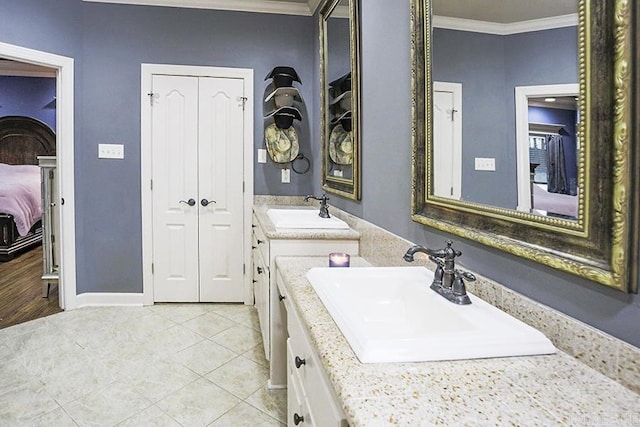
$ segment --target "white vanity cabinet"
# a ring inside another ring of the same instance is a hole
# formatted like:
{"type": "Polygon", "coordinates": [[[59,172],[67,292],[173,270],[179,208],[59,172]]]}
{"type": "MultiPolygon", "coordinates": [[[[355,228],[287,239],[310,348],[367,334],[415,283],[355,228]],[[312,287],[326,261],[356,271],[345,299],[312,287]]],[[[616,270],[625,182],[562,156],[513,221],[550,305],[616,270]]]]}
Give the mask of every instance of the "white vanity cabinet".
{"type": "Polygon", "coordinates": [[[280,275],[278,274],[278,286],[280,295],[284,297],[281,304],[284,308],[288,337],[286,341],[287,353],[287,381],[288,391],[287,422],[289,426],[296,425],[303,427],[313,426],[344,427],[348,425],[344,414],[329,380],[323,368],[319,357],[312,345],[309,336],[290,299],[286,292],[280,275]]]}
{"type": "Polygon", "coordinates": [[[302,230],[281,232],[275,228],[265,214],[259,216],[254,209],[253,222],[253,277],[255,304],[258,313],[266,357],[270,363],[269,388],[287,388],[286,353],[286,326],[276,284],[275,265],[275,257],[280,256],[327,256],[328,266],[328,254],[332,252],[344,252],[353,255],[357,255],[359,250],[358,234],[352,230],[323,230],[319,232],[312,230],[302,230]]]}

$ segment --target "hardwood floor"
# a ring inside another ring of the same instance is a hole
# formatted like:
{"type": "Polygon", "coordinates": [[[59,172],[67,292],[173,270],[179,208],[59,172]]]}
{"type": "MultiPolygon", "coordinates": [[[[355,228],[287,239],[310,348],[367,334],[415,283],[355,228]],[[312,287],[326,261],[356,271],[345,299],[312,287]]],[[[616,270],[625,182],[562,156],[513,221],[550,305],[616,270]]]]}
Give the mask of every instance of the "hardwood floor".
{"type": "Polygon", "coordinates": [[[0,329],[20,323],[32,320],[62,311],[58,304],[58,285],[51,285],[48,299],[42,297],[42,247],[38,246],[30,251],[19,254],[13,260],[6,262],[0,262],[0,329]]]}

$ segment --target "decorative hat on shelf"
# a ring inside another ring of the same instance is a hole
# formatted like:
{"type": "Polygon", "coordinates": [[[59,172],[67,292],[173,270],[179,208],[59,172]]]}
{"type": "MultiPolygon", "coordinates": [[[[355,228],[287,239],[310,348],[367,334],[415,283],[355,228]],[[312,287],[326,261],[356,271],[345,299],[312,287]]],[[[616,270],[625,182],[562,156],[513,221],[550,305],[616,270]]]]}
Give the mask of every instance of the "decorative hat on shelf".
{"type": "Polygon", "coordinates": [[[352,114],[351,110],[349,110],[336,117],[333,118],[330,123],[330,127],[334,127],[338,125],[342,127],[345,132],[350,132],[352,128],[352,114]]]}
{"type": "Polygon", "coordinates": [[[299,150],[299,144],[297,132],[293,126],[285,129],[280,128],[274,123],[265,128],[265,141],[268,153],[273,161],[277,163],[288,163],[294,160],[298,156],[299,150]]]}
{"type": "Polygon", "coordinates": [[[274,118],[275,123],[278,128],[283,129],[287,129],[291,127],[294,119],[301,120],[302,118],[300,111],[294,107],[281,107],[267,114],[264,118],[274,118]]]}
{"type": "Polygon", "coordinates": [[[265,102],[269,102],[273,101],[276,107],[290,107],[294,105],[294,102],[302,102],[302,98],[298,89],[294,87],[276,87],[270,94],[265,97],[265,102]]]}
{"type": "Polygon", "coordinates": [[[353,143],[351,131],[346,131],[341,124],[338,124],[332,129],[329,140],[329,154],[331,159],[335,164],[342,165],[351,165],[353,161],[353,143]]]}
{"type": "Polygon", "coordinates": [[[351,90],[351,72],[349,72],[328,84],[330,87],[342,93],[351,90]]]}
{"type": "Polygon", "coordinates": [[[275,87],[291,87],[294,81],[302,83],[297,73],[294,68],[286,66],[276,66],[268,75],[264,80],[273,79],[273,83],[275,87]]]}
{"type": "Polygon", "coordinates": [[[333,105],[337,105],[344,111],[351,111],[351,105],[352,93],[350,89],[349,89],[338,96],[331,100],[330,105],[335,106],[333,105]]]}

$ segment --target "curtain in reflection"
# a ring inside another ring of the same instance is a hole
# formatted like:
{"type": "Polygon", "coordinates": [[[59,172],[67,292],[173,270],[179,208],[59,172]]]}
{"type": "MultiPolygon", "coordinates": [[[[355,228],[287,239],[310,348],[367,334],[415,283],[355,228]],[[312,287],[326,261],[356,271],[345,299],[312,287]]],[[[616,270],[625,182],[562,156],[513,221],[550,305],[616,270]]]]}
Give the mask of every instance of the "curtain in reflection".
{"type": "Polygon", "coordinates": [[[566,169],[564,152],[563,139],[561,135],[547,135],[547,163],[548,185],[548,192],[553,193],[568,194],[567,170],[566,169]]]}

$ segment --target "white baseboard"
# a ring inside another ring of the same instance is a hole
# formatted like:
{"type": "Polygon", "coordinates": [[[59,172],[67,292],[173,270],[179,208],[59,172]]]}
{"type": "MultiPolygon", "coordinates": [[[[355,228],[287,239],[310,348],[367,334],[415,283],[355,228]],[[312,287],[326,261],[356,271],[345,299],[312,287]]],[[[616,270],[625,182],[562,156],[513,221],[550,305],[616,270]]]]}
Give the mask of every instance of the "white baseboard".
{"type": "Polygon", "coordinates": [[[76,300],[77,304],[74,308],[93,306],[141,306],[145,305],[145,300],[142,293],[85,293],[77,295],[76,300]]]}

